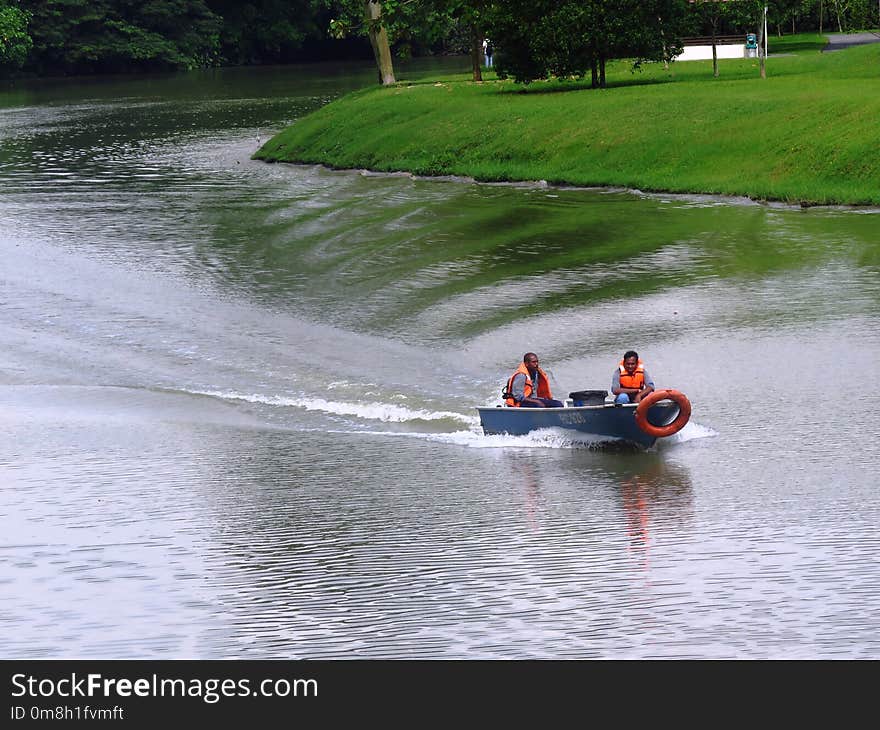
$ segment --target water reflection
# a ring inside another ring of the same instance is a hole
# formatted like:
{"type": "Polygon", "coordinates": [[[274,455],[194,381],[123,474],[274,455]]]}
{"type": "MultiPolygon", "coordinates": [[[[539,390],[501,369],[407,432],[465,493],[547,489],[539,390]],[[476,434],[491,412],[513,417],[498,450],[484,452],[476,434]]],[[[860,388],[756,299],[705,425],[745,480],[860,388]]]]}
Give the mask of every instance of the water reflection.
{"type": "MultiPolygon", "coordinates": [[[[210,588],[217,617],[199,642],[201,653],[280,657],[425,656],[511,656],[510,632],[524,639],[527,627],[517,625],[517,604],[529,618],[528,625],[542,636],[556,621],[562,606],[605,613],[608,601],[650,569],[646,556],[660,533],[687,535],[692,496],[688,470],[657,455],[516,451],[500,454],[468,451],[469,462],[456,454],[456,473],[444,473],[442,463],[451,456],[447,446],[433,445],[426,452],[408,438],[395,454],[386,449],[393,443],[379,440],[386,457],[381,465],[366,457],[377,445],[369,440],[345,439],[332,446],[308,435],[297,435],[297,454],[284,447],[290,436],[279,434],[233,446],[216,460],[217,478],[199,485],[204,520],[205,588],[210,588]],[[634,549],[644,560],[634,575],[625,567],[634,549]],[[411,461],[416,454],[426,460],[418,477],[412,473],[411,461]],[[455,626],[472,626],[473,634],[457,633],[455,626]],[[221,485],[239,485],[233,493],[221,485]]],[[[553,654],[573,656],[560,645],[553,654]]]]}
{"type": "MultiPolygon", "coordinates": [[[[570,495],[572,499],[582,503],[609,490],[616,495],[616,506],[624,515],[620,524],[626,536],[629,551],[644,557],[647,569],[647,556],[658,535],[666,531],[687,532],[693,515],[693,486],[689,471],[685,465],[674,462],[664,453],[614,449],[572,453],[570,457],[583,478],[576,486],[583,493],[570,495]]],[[[542,474],[534,453],[512,451],[505,455],[505,470],[520,495],[524,521],[531,532],[538,532],[546,526],[547,492],[559,498],[560,486],[553,478],[542,474]]]]}
{"type": "Polygon", "coordinates": [[[634,556],[641,560],[643,570],[650,571],[649,557],[653,542],[657,541],[657,532],[671,527],[677,532],[686,532],[693,510],[693,495],[690,475],[685,467],[670,463],[661,456],[648,455],[648,462],[639,465],[638,469],[623,479],[620,484],[620,494],[622,507],[625,514],[630,548],[634,556]]]}
{"type": "Polygon", "coordinates": [[[535,467],[529,458],[515,458],[512,460],[519,482],[522,486],[522,497],[525,510],[525,519],[529,530],[534,533],[539,531],[540,527],[541,492],[535,467]]]}
{"type": "MultiPolygon", "coordinates": [[[[828,291],[853,284],[862,267],[876,264],[876,215],[849,216],[843,221],[839,212],[722,204],[686,198],[639,197],[628,193],[465,184],[360,175],[250,162],[258,138],[327,101],[313,92],[323,82],[330,97],[371,79],[365,66],[363,74],[326,71],[329,77],[268,68],[250,75],[238,70],[150,80],[87,82],[88,99],[62,105],[3,109],[4,132],[0,139],[0,184],[6,188],[0,224],[115,257],[122,248],[147,264],[180,268],[229,292],[339,326],[426,342],[449,343],[491,334],[535,313],[563,319],[586,308],[603,307],[622,313],[650,310],[664,337],[679,336],[694,325],[681,308],[722,329],[749,319],[765,326],[826,316],[828,291]],[[728,306],[757,296],[763,300],[761,307],[728,306]]],[[[868,283],[861,296],[845,300],[852,313],[877,315],[876,287],[868,283]]],[[[35,86],[35,101],[68,88],[35,86]]],[[[603,333],[609,341],[623,334],[616,330],[603,333]]]]}

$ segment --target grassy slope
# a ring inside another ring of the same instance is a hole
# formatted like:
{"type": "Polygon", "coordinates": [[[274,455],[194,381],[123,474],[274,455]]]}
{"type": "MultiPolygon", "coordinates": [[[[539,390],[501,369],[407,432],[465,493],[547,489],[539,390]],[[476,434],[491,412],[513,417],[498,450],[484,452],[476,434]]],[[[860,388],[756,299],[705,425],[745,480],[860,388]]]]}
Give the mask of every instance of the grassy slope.
{"type": "Polygon", "coordinates": [[[674,64],[667,73],[657,64],[633,75],[623,63],[611,66],[607,90],[589,90],[584,83],[551,81],[521,87],[509,82],[471,83],[464,76],[355,92],[302,119],[269,141],[255,156],[259,159],[324,164],[334,167],[393,171],[404,170],[425,175],[465,175],[488,181],[541,179],[554,183],[622,186],[652,190],[747,195],[754,198],[821,203],[880,204],[880,44],[822,55],[801,38],[807,49],[797,55],[769,57],[767,80],[759,79],[755,60],[721,60],[719,79],[712,78],[711,61],[674,64]]]}

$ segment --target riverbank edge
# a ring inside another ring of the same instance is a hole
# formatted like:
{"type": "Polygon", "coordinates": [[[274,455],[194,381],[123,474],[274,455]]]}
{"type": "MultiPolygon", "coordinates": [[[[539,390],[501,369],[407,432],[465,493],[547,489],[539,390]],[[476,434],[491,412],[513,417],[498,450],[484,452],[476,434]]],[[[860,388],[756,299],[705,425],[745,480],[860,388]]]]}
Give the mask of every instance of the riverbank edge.
{"type": "Polygon", "coordinates": [[[480,185],[529,189],[543,189],[557,191],[580,191],[607,194],[623,194],[647,198],[670,198],[690,202],[724,203],[730,205],[751,205],[783,210],[805,210],[809,209],[843,211],[856,211],[864,213],[880,213],[880,204],[815,203],[804,201],[793,202],[780,199],[751,197],[747,195],[736,195],[680,191],[608,185],[578,185],[546,182],[546,180],[511,180],[507,181],[485,180],[463,175],[423,175],[404,170],[392,171],[375,170],[361,167],[338,167],[323,163],[284,161],[272,159],[262,159],[252,155],[255,160],[268,164],[280,164],[298,168],[318,170],[326,172],[366,177],[399,178],[427,182],[480,185]]]}
{"type": "Polygon", "coordinates": [[[875,208],[880,205],[880,189],[875,182],[880,171],[873,151],[874,127],[865,122],[880,113],[880,102],[863,103],[871,90],[864,88],[866,71],[880,56],[876,49],[849,49],[839,54],[806,54],[777,60],[773,79],[755,80],[748,61],[726,62],[724,81],[708,81],[699,61],[682,65],[673,84],[656,69],[637,83],[617,71],[616,90],[582,92],[576,84],[517,89],[494,78],[479,84],[457,78],[403,81],[391,87],[371,87],[351,92],[303,116],[274,136],[253,154],[253,159],[323,167],[333,170],[368,170],[377,174],[405,173],[423,178],[458,179],[490,184],[549,184],[559,188],[623,189],[663,195],[691,195],[802,207],[875,208]],[[745,110],[760,109],[763,126],[743,124],[745,110]],[[827,132],[829,112],[841,122],[834,137],[827,132]]]}

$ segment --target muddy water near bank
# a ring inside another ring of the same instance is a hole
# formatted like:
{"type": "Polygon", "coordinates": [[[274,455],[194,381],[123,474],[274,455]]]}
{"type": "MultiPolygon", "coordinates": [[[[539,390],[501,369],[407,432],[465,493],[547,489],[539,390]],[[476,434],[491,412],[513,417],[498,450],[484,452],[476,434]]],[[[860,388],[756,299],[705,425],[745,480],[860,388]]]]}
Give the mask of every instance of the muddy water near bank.
{"type": "Polygon", "coordinates": [[[877,214],[839,210],[800,210],[608,191],[559,190],[355,175],[250,161],[261,140],[306,111],[372,78],[368,67],[244,71],[20,89],[0,101],[0,506],[4,527],[0,564],[6,606],[0,643],[5,656],[150,657],[874,657],[878,655],[877,490],[876,398],[855,374],[880,355],[877,214]],[[639,349],[659,384],[684,390],[694,403],[694,419],[682,433],[647,454],[597,451],[558,432],[517,438],[482,436],[473,406],[491,403],[525,349],[538,350],[558,393],[608,385],[617,358],[628,347],[639,349]]]}

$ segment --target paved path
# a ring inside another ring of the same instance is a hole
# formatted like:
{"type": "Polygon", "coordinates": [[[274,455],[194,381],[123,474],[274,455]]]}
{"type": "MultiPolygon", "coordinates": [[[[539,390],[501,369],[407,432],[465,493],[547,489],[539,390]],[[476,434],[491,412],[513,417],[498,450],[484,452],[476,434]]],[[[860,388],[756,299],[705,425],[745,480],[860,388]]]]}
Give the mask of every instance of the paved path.
{"type": "Polygon", "coordinates": [[[862,32],[846,34],[838,33],[828,34],[829,42],[822,51],[826,52],[840,50],[848,47],[880,42],[880,33],[874,32],[862,32]]]}

